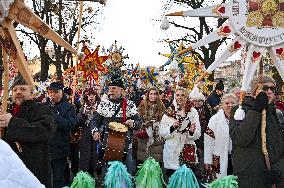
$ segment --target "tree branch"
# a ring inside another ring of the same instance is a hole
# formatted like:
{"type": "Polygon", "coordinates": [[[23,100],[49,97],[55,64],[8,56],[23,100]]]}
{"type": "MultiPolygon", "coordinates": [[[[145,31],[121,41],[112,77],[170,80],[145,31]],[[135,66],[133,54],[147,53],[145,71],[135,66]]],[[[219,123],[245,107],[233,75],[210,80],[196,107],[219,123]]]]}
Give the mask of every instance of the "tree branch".
{"type": "Polygon", "coordinates": [[[169,22],[172,24],[176,27],[182,28],[185,29],[192,31],[196,34],[198,35],[199,34],[195,28],[192,28],[180,25],[173,22],[169,22]]]}

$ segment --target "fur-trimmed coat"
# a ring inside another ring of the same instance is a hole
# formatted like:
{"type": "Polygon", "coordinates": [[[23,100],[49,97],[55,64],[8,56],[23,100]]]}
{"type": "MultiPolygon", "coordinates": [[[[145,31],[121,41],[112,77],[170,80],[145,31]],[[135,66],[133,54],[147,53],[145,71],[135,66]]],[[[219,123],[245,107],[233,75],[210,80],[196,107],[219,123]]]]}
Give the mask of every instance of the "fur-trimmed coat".
{"type": "Polygon", "coordinates": [[[148,158],[152,157],[158,162],[162,163],[163,159],[163,149],[164,141],[159,135],[159,128],[161,119],[163,115],[164,109],[164,105],[159,109],[158,110],[158,105],[151,105],[148,110],[147,108],[145,111],[145,103],[142,102],[138,108],[140,116],[141,116],[142,120],[142,129],[147,129],[148,138],[137,138],[138,143],[137,154],[137,160],[144,161],[148,158]],[[148,125],[149,122],[152,125],[148,125]],[[153,120],[151,123],[149,121],[153,120]]]}
{"type": "Polygon", "coordinates": [[[206,129],[204,136],[204,164],[209,164],[213,165],[213,169],[215,170],[217,178],[221,178],[225,176],[227,176],[228,160],[228,156],[231,151],[231,140],[229,134],[229,126],[227,118],[226,118],[223,110],[221,108],[214,116],[213,115],[209,121],[208,127],[206,129]]]}
{"type": "Polygon", "coordinates": [[[198,161],[196,153],[196,148],[195,141],[199,138],[201,134],[201,130],[198,113],[196,109],[192,107],[188,113],[187,113],[185,118],[182,122],[180,128],[175,130],[171,133],[171,128],[176,120],[177,120],[176,113],[175,107],[173,105],[169,107],[171,109],[167,109],[166,114],[163,115],[159,131],[160,136],[164,138],[165,142],[163,152],[163,157],[164,167],[167,169],[171,169],[175,170],[179,168],[180,166],[179,156],[185,144],[191,144],[195,146],[194,151],[195,149],[195,159],[196,159],[195,163],[198,163],[198,161]],[[195,132],[192,134],[188,131],[182,133],[178,130],[184,130],[184,128],[188,126],[191,121],[191,124],[195,124],[196,126],[195,132]],[[173,113],[169,113],[169,111],[175,112],[173,113]]]}

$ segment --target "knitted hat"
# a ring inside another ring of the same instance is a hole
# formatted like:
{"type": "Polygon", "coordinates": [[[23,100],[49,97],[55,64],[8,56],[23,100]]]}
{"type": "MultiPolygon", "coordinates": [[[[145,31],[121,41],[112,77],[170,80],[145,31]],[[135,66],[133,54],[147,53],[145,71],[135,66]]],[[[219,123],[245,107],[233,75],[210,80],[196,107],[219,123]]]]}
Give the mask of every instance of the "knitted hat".
{"type": "Polygon", "coordinates": [[[111,79],[110,84],[109,82],[109,86],[115,86],[120,87],[124,89],[124,84],[122,79],[121,76],[114,75],[111,79]]]}
{"type": "Polygon", "coordinates": [[[224,88],[224,85],[222,80],[218,80],[220,81],[216,84],[215,89],[215,90],[219,89],[217,90],[222,90],[223,92],[224,88]]]}
{"type": "Polygon", "coordinates": [[[250,84],[251,92],[253,95],[257,89],[259,83],[260,84],[267,83],[270,82],[274,84],[275,86],[276,84],[276,83],[274,79],[270,76],[266,75],[261,75],[254,77],[251,82],[250,84]],[[262,79],[262,83],[261,82],[262,79]]]}
{"type": "Polygon", "coordinates": [[[24,79],[20,73],[18,73],[14,80],[12,85],[11,88],[13,88],[18,85],[28,85],[28,84],[25,79],[24,79]]]}
{"type": "Polygon", "coordinates": [[[204,95],[200,92],[199,91],[198,87],[196,86],[195,85],[189,96],[191,101],[198,100],[203,100],[204,102],[205,98],[204,95]]]}

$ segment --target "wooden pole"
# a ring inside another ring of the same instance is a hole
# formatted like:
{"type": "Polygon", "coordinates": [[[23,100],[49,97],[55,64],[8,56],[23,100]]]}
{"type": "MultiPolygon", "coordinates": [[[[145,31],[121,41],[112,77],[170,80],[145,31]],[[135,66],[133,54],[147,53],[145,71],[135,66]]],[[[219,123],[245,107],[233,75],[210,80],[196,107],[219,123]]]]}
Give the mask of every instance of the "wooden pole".
{"type": "MultiPolygon", "coordinates": [[[[8,96],[9,98],[8,94],[9,90],[8,92],[9,86],[8,87],[9,83],[9,71],[8,62],[8,58],[7,54],[3,48],[2,49],[3,62],[4,70],[4,91],[2,99],[2,105],[1,107],[2,113],[6,113],[7,112],[8,100],[8,96]]],[[[0,129],[0,138],[3,138],[4,134],[4,129],[2,129],[4,128],[0,129]]]]}
{"type": "MultiPolygon", "coordinates": [[[[269,160],[269,156],[267,148],[266,130],[267,123],[266,122],[266,115],[267,117],[266,109],[264,109],[261,114],[262,115],[261,124],[261,136],[262,148],[262,152],[264,156],[266,164],[267,169],[270,170],[271,168],[270,162],[269,160]]],[[[260,60],[259,65],[259,74],[260,78],[261,88],[262,90],[263,84],[263,62],[264,61],[260,60]]],[[[275,183],[274,185],[273,183],[272,188],[276,188],[275,183]]]]}
{"type": "MultiPolygon", "coordinates": [[[[76,48],[77,52],[79,50],[80,36],[81,27],[82,21],[83,5],[83,1],[80,1],[80,6],[78,18],[79,25],[78,26],[78,35],[77,39],[76,48]]],[[[75,98],[75,94],[77,87],[77,67],[79,58],[77,54],[76,56],[75,71],[74,75],[73,84],[73,94],[72,101],[74,104],[75,98]]]]}

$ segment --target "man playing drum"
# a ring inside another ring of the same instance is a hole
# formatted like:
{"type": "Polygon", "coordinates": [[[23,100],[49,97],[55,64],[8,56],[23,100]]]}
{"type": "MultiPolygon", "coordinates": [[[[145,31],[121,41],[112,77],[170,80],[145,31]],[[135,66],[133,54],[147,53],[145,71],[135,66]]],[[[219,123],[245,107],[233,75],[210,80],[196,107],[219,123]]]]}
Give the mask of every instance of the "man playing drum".
{"type": "Polygon", "coordinates": [[[117,76],[113,76],[109,84],[109,88],[108,99],[101,101],[98,106],[90,125],[94,141],[102,141],[102,150],[103,162],[105,163],[109,161],[116,160],[121,161],[126,164],[129,173],[133,173],[134,171],[132,163],[132,140],[133,130],[138,130],[141,124],[141,120],[135,105],[133,102],[126,99],[122,96],[122,92],[124,88],[122,78],[117,76]]]}

